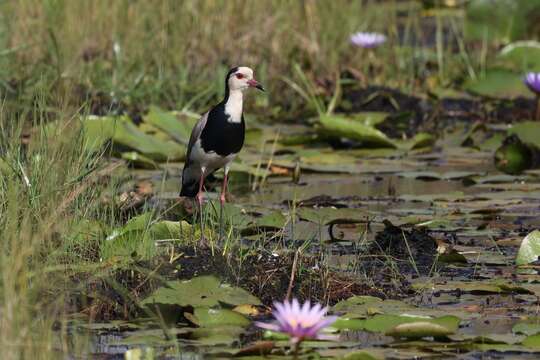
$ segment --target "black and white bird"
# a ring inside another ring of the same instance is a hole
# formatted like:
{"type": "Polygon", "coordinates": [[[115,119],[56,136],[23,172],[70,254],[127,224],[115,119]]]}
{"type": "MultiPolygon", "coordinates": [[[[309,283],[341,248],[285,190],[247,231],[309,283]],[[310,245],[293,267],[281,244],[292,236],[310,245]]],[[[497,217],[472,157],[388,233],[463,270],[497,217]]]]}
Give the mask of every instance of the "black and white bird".
{"type": "MultiPolygon", "coordinates": [[[[223,100],[203,115],[195,125],[191,134],[187,149],[186,162],[182,174],[182,187],[179,195],[197,199],[199,206],[201,229],[203,229],[202,219],[203,187],[205,178],[220,168],[224,168],[224,175],[220,198],[222,211],[225,200],[230,165],[243,146],[245,135],[245,124],[243,116],[243,101],[244,91],[252,87],[264,91],[264,89],[254,78],[252,69],[248,67],[235,67],[228,72],[225,81],[225,95],[223,100]]],[[[220,236],[221,238],[222,217],[220,223],[220,236]]]]}

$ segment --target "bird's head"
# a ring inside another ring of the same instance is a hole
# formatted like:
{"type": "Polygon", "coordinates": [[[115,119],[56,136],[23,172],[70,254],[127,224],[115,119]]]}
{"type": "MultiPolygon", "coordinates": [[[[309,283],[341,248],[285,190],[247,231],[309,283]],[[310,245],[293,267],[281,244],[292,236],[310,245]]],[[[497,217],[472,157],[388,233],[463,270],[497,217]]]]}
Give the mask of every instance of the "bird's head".
{"type": "Polygon", "coordinates": [[[228,72],[226,80],[229,90],[239,90],[243,91],[251,87],[254,87],[264,92],[264,88],[254,78],[252,69],[248,67],[237,67],[232,69],[228,72]]]}

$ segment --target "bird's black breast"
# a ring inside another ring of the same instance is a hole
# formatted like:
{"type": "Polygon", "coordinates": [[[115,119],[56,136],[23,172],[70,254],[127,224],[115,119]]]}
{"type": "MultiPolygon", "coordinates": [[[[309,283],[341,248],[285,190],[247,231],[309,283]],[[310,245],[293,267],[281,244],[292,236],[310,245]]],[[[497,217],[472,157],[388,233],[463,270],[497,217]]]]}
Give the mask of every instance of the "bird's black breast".
{"type": "Polygon", "coordinates": [[[224,104],[219,104],[209,112],[206,124],[201,134],[201,146],[205,152],[214,152],[219,155],[223,156],[227,156],[231,154],[238,153],[241,149],[243,145],[245,136],[245,125],[243,115],[240,122],[228,122],[228,116],[225,112],[224,104]]]}

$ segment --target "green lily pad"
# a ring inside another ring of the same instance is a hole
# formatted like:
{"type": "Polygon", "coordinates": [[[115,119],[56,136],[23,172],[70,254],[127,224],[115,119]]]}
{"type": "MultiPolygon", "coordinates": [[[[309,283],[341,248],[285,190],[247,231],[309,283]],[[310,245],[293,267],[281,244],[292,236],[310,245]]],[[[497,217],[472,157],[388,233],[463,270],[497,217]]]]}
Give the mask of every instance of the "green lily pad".
{"type": "Polygon", "coordinates": [[[111,139],[115,145],[137,151],[147,157],[157,161],[172,160],[178,160],[183,159],[185,152],[185,148],[177,143],[170,141],[164,141],[145,133],[134,124],[125,116],[120,116],[116,117],[110,116],[99,117],[91,116],[82,119],[85,142],[88,149],[95,150],[102,146],[105,141],[111,139]]]}
{"type": "Polygon", "coordinates": [[[522,345],[527,347],[530,348],[536,349],[540,349],[540,334],[535,334],[537,335],[533,335],[529,336],[523,340],[522,345]]]}
{"type": "Polygon", "coordinates": [[[425,321],[423,321],[400,324],[387,331],[385,335],[401,338],[401,337],[408,338],[437,337],[450,335],[456,331],[439,324],[425,321]]]}
{"type": "Polygon", "coordinates": [[[381,332],[391,336],[404,337],[443,336],[454,333],[457,329],[460,322],[460,318],[450,315],[434,318],[427,316],[404,315],[384,314],[377,314],[366,319],[356,319],[340,318],[331,326],[338,329],[363,330],[371,332],[381,332]],[[416,325],[398,327],[405,324],[414,324],[416,325]],[[426,335],[418,336],[425,333],[426,335]]]}
{"type": "Polygon", "coordinates": [[[360,223],[367,222],[368,216],[366,212],[359,209],[349,208],[338,208],[338,209],[329,207],[319,208],[301,207],[297,209],[297,215],[302,219],[321,225],[327,225],[335,223],[360,223]]]}
{"type": "Polygon", "coordinates": [[[352,120],[357,121],[366,126],[373,127],[383,122],[387,118],[389,114],[385,112],[358,112],[360,113],[348,114],[348,115],[352,120]]]}
{"type": "Polygon", "coordinates": [[[86,116],[88,117],[81,118],[83,135],[85,143],[84,147],[90,151],[97,151],[109,140],[114,136],[116,126],[116,122],[113,117],[86,116]]]}
{"type": "Polygon", "coordinates": [[[224,309],[205,307],[196,307],[193,314],[189,319],[189,320],[198,326],[203,327],[228,326],[236,326],[245,327],[249,325],[251,321],[241,314],[228,309],[224,309]]]}
{"type": "Polygon", "coordinates": [[[516,259],[516,265],[523,265],[531,263],[537,261],[540,254],[540,230],[535,230],[528,234],[523,240],[520,246],[516,259]]]}
{"type": "Polygon", "coordinates": [[[198,346],[216,346],[231,345],[239,340],[239,336],[244,332],[244,328],[242,326],[220,325],[222,326],[200,327],[202,328],[193,329],[191,332],[191,337],[195,340],[193,343],[198,346]]]}
{"type": "Polygon", "coordinates": [[[193,127],[198,119],[198,118],[192,116],[188,116],[184,114],[179,114],[175,112],[168,112],[154,106],[151,106],[147,115],[144,116],[144,121],[155,126],[166,133],[175,140],[185,145],[189,142],[190,135],[193,127]]]}
{"type": "Polygon", "coordinates": [[[495,98],[514,98],[520,96],[530,96],[532,95],[523,82],[523,74],[514,72],[508,70],[496,68],[487,70],[484,77],[475,80],[471,79],[467,80],[464,85],[464,89],[478,95],[495,98]]]}
{"type": "Polygon", "coordinates": [[[255,218],[254,225],[259,228],[282,229],[285,225],[287,221],[287,217],[280,211],[273,211],[267,214],[266,214],[259,218],[255,218]]]}
{"type": "Polygon", "coordinates": [[[525,121],[514,124],[508,129],[507,133],[510,135],[514,134],[518,136],[520,140],[526,143],[532,144],[540,148],[540,122],[534,121],[525,121]]]}
{"type": "Polygon", "coordinates": [[[540,43],[536,41],[519,41],[507,45],[500,51],[499,58],[506,63],[510,63],[514,69],[522,71],[540,71],[540,43]]]}
{"type": "Polygon", "coordinates": [[[342,357],[342,359],[347,360],[380,360],[385,358],[377,355],[376,355],[364,350],[357,350],[348,353],[342,357]]]}
{"type": "Polygon", "coordinates": [[[512,332],[516,334],[521,334],[528,335],[528,336],[540,334],[540,321],[536,320],[538,321],[534,322],[532,320],[528,320],[520,322],[516,324],[512,327],[512,332]]]}
{"type": "Polygon", "coordinates": [[[150,169],[158,169],[159,165],[151,159],[137,152],[124,152],[121,154],[121,158],[128,161],[130,163],[137,168],[150,169]]]}
{"type": "Polygon", "coordinates": [[[158,289],[140,303],[141,305],[160,304],[177,305],[183,307],[189,306],[198,307],[212,307],[222,303],[230,305],[252,304],[256,305],[260,304],[260,300],[239,287],[235,287],[222,283],[216,278],[212,276],[201,276],[189,280],[179,281],[168,281],[165,286],[158,289]]]}
{"type": "Polygon", "coordinates": [[[385,134],[371,126],[367,126],[353,119],[338,115],[321,115],[319,119],[321,127],[318,131],[324,136],[342,138],[342,137],[358,141],[369,146],[377,147],[396,147],[395,143],[385,135],[385,134]]]}

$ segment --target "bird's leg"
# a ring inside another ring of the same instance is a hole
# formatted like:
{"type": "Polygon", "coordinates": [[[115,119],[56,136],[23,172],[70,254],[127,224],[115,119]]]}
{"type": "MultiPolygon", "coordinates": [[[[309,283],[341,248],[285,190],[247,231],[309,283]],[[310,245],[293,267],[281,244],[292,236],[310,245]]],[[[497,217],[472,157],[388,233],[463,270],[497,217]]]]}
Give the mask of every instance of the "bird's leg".
{"type": "Polygon", "coordinates": [[[220,196],[220,216],[219,223],[220,221],[219,228],[219,237],[218,242],[219,240],[220,242],[223,237],[223,214],[224,204],[226,200],[226,194],[228,178],[228,174],[229,168],[225,166],[224,173],[224,177],[222,185],[222,190],[220,196]]]}
{"type": "Polygon", "coordinates": [[[201,235],[201,242],[204,243],[206,242],[204,235],[203,216],[203,195],[204,173],[204,169],[201,169],[201,173],[198,192],[196,196],[199,206],[200,227],[201,235]]]}

